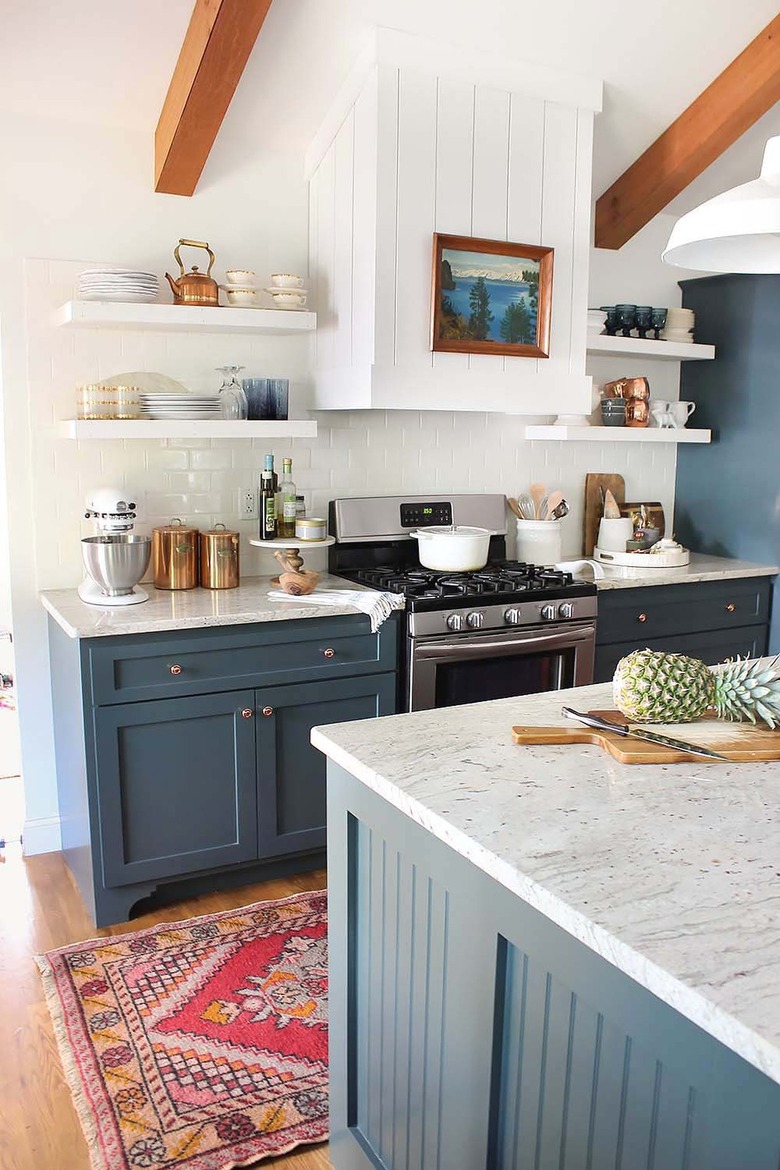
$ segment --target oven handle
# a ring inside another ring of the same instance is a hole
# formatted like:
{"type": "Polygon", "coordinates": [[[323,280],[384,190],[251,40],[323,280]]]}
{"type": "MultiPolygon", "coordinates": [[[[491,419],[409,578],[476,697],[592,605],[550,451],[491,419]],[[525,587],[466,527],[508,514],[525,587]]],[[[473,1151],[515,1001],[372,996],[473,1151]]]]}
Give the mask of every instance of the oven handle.
{"type": "Polygon", "coordinates": [[[442,642],[415,646],[413,650],[414,658],[418,660],[429,659],[463,658],[484,656],[486,650],[493,656],[510,656],[520,649],[566,649],[579,643],[592,642],[595,637],[595,624],[550,634],[542,633],[529,633],[519,638],[514,635],[502,635],[476,640],[465,640],[457,642],[442,642]]]}

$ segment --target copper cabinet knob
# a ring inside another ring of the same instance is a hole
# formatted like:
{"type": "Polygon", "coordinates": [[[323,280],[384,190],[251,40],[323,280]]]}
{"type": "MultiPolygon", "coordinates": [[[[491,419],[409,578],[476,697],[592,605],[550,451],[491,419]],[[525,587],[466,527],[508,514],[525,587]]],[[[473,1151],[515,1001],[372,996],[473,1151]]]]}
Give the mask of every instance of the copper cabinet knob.
{"type": "Polygon", "coordinates": [[[327,648],[322,651],[325,658],[333,658],[335,655],[335,650],[332,648],[327,648]]]}
{"type": "Polygon", "coordinates": [[[646,613],[640,613],[637,618],[638,621],[642,623],[646,622],[648,620],[647,615],[646,613]]]}
{"type": "Polygon", "coordinates": [[[272,706],[265,706],[262,710],[262,714],[267,717],[272,715],[274,710],[272,706]]]}
{"type": "Polygon", "coordinates": [[[725,608],[728,613],[732,613],[735,612],[736,607],[734,603],[728,603],[725,608]]]}
{"type": "Polygon", "coordinates": [[[254,713],[252,709],[248,708],[241,709],[241,716],[245,719],[253,718],[252,717],[254,713]]]}
{"type": "Polygon", "coordinates": [[[182,673],[182,666],[178,664],[172,664],[169,668],[171,675],[177,676],[182,673]]]}

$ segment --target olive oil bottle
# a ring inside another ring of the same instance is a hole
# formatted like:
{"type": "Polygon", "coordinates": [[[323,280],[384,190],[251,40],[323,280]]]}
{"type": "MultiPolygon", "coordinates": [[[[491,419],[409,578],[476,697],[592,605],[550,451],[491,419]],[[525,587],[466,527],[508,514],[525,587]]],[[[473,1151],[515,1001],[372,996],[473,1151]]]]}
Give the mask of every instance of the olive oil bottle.
{"type": "Polygon", "coordinates": [[[262,472],[259,496],[259,536],[261,540],[274,540],[277,535],[277,524],[276,493],[273,480],[273,472],[267,469],[262,472]]]}
{"type": "Polygon", "coordinates": [[[296,516],[296,496],[297,490],[292,478],[292,458],[284,458],[283,463],[283,472],[282,479],[279,485],[279,501],[277,519],[277,536],[286,538],[295,536],[296,516]]]}

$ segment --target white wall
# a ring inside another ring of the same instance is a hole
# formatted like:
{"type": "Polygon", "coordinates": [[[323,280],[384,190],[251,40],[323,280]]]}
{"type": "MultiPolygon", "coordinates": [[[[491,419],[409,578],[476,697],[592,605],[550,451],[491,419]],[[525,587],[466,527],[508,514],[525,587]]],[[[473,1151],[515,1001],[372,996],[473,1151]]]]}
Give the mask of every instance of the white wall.
{"type": "MultiPolygon", "coordinates": [[[[235,524],[231,503],[258,466],[266,445],[223,441],[77,443],[58,436],[55,421],[71,415],[77,381],[137,369],[159,370],[200,388],[217,385],[213,367],[228,361],[245,361],[251,372],[290,374],[298,407],[303,409],[310,367],[305,339],[238,340],[217,336],[69,332],[50,327],[49,309],[69,296],[74,274],[87,262],[110,262],[165,270],[178,236],[208,239],[218,254],[218,268],[249,265],[261,275],[280,270],[306,270],[307,192],[300,159],[264,153],[222,137],[214,149],[198,194],[190,200],[154,195],[151,188],[151,136],[9,116],[0,125],[8,158],[14,158],[0,189],[0,222],[14,228],[0,234],[0,327],[14,625],[27,809],[26,846],[29,853],[57,847],[59,840],[49,698],[46,627],[38,589],[78,584],[82,494],[88,486],[118,480],[145,491],[148,524],[175,514],[201,525],[218,519],[235,524]]],[[[672,502],[674,473],[673,448],[525,442],[523,418],[481,413],[356,411],[319,416],[319,439],[283,444],[275,454],[293,453],[296,480],[319,512],[334,495],[459,490],[518,492],[536,478],[563,489],[574,508],[564,524],[564,551],[575,554],[581,547],[583,477],[589,470],[622,472],[631,495],[672,502]]],[[[596,305],[628,292],[627,275],[610,271],[608,265],[595,268],[596,305]]],[[[672,303],[645,293],[656,264],[654,246],[645,248],[641,301],[672,303]]],[[[242,548],[244,574],[268,571],[260,553],[242,548]]],[[[547,403],[539,402],[539,416],[548,416],[547,403]]]]}

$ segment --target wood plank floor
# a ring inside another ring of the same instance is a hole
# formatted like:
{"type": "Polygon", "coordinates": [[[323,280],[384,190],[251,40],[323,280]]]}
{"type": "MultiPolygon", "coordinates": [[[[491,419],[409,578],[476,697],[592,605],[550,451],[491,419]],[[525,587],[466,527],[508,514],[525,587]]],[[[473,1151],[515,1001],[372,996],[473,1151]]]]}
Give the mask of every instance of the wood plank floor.
{"type": "MultiPolygon", "coordinates": [[[[34,954],[91,937],[122,933],[132,929],[214,912],[326,886],[324,870],[182,901],[127,924],[98,931],[92,926],[60,854],[48,854],[24,860],[10,847],[0,868],[0,1168],[8,1170],[90,1170],[87,1149],[62,1073],[48,1011],[44,1000],[34,954]]],[[[259,1163],[266,1170],[331,1170],[326,1144],[259,1163]]]]}

